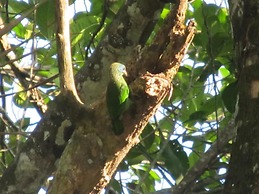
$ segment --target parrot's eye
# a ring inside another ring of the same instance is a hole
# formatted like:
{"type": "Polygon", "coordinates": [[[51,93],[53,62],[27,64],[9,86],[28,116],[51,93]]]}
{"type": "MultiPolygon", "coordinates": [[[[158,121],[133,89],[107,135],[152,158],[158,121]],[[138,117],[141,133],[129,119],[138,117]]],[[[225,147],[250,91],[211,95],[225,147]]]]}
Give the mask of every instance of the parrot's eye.
{"type": "Polygon", "coordinates": [[[124,66],[120,66],[119,69],[120,72],[122,73],[126,72],[126,67],[124,66]]]}

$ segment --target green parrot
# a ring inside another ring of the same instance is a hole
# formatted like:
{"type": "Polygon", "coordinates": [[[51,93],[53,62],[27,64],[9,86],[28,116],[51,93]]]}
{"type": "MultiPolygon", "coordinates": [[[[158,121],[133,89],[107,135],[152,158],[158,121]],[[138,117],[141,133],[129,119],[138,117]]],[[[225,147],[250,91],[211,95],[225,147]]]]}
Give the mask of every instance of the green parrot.
{"type": "Polygon", "coordinates": [[[126,68],[123,64],[116,62],[111,64],[110,69],[110,80],[107,87],[106,97],[106,101],[108,110],[111,120],[113,127],[113,131],[115,135],[119,135],[123,133],[124,129],[121,119],[123,112],[128,108],[129,104],[129,88],[123,76],[123,75],[127,75],[126,68]]]}

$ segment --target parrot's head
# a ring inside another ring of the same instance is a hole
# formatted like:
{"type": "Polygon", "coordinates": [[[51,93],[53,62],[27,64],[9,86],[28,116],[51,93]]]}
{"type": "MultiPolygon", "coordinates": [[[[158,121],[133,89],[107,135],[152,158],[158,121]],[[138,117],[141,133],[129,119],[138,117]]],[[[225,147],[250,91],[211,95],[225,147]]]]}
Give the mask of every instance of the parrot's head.
{"type": "Polygon", "coordinates": [[[127,76],[127,73],[125,65],[121,64],[122,63],[114,62],[116,63],[112,63],[111,66],[111,72],[114,73],[118,73],[119,76],[127,76]]]}

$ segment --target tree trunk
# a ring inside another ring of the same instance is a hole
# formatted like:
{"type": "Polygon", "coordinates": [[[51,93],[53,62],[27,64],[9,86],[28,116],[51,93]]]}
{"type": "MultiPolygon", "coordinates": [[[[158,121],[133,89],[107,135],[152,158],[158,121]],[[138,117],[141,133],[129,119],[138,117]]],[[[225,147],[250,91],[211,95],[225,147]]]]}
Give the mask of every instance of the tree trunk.
{"type": "Polygon", "coordinates": [[[224,193],[229,194],[246,194],[259,193],[259,110],[259,57],[258,53],[259,45],[259,6],[257,1],[251,0],[242,1],[240,0],[229,0],[231,20],[232,24],[235,44],[235,52],[236,54],[235,59],[238,71],[238,104],[236,120],[237,136],[235,143],[234,143],[230,161],[228,174],[225,185],[224,193]]]}

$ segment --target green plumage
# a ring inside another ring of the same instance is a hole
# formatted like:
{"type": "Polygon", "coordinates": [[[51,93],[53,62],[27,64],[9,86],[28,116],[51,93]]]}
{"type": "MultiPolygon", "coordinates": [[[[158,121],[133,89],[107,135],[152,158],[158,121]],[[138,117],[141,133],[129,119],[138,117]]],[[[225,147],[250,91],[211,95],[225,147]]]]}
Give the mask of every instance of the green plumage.
{"type": "Polygon", "coordinates": [[[108,84],[106,96],[107,106],[113,127],[113,132],[114,130],[115,135],[119,135],[123,133],[124,129],[121,119],[123,112],[128,108],[129,88],[123,76],[127,74],[126,69],[126,68],[123,64],[119,63],[112,63],[110,67],[110,80],[108,84]]]}

